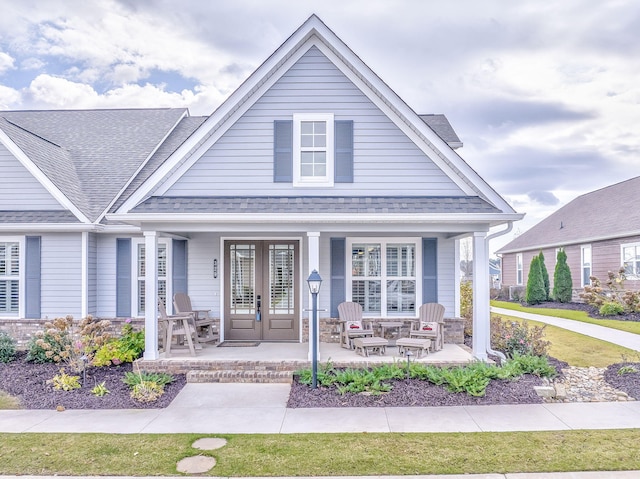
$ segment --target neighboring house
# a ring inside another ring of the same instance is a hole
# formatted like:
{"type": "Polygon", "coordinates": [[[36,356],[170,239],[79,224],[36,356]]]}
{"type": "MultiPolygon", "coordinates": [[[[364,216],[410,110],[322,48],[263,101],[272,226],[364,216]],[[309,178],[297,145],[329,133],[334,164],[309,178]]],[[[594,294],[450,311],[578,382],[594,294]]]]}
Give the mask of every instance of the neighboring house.
{"type": "MultiPolygon", "coordinates": [[[[324,280],[319,297],[322,320],[337,316],[337,305],[344,300],[362,303],[366,316],[374,318],[415,318],[421,302],[442,302],[450,318],[459,313],[459,239],[472,236],[474,277],[488,277],[488,228],[522,218],[453,149],[462,145],[444,115],[417,115],[315,16],[311,17],[209,117],[192,117],[183,109],[0,112],[0,315],[6,322],[89,314],[102,318],[144,317],[147,333],[145,359],[157,359],[157,298],[165,299],[170,310],[172,293],[187,291],[195,307],[208,309],[220,320],[222,340],[252,340],[303,341],[309,300],[306,278],[316,268],[324,280]]],[[[474,285],[475,328],[474,353],[480,360],[487,357],[489,313],[488,282],[474,285]]]]}
{"type": "Polygon", "coordinates": [[[504,246],[497,252],[502,258],[502,281],[505,286],[526,286],[531,259],[542,250],[552,286],[558,249],[564,249],[571,272],[574,290],[578,292],[590,282],[590,275],[605,281],[609,271],[616,273],[621,267],[625,267],[627,279],[625,287],[632,289],[640,289],[640,208],[635,207],[640,201],[640,176],[580,196],[504,246]]]}

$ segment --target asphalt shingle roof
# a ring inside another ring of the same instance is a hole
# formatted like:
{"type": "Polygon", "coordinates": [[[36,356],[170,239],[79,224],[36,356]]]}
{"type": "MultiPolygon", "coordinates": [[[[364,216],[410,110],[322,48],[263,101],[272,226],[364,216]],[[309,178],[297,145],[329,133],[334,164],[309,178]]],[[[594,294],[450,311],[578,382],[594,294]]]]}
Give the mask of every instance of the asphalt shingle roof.
{"type": "Polygon", "coordinates": [[[479,197],[327,197],[323,196],[305,197],[151,197],[132,210],[133,213],[207,213],[211,214],[230,213],[329,213],[343,214],[364,213],[477,213],[501,213],[498,209],[479,197]]]}
{"type": "Polygon", "coordinates": [[[442,139],[449,144],[457,144],[462,145],[461,141],[445,115],[441,114],[422,114],[418,116],[442,139]]]}
{"type": "Polygon", "coordinates": [[[185,114],[187,109],[118,109],[96,110],[10,111],[0,112],[0,127],[77,207],[91,220],[95,220],[104,210],[185,114]]]}
{"type": "Polygon", "coordinates": [[[0,223],[4,224],[19,223],[47,223],[51,224],[56,223],[79,223],[79,220],[71,212],[66,210],[24,211],[6,211],[0,210],[0,223]]]}
{"type": "Polygon", "coordinates": [[[640,210],[637,206],[640,202],[640,177],[636,177],[583,195],[578,197],[500,249],[497,253],[502,253],[535,249],[544,246],[562,246],[599,239],[622,237],[637,234],[640,230],[640,210]]]}

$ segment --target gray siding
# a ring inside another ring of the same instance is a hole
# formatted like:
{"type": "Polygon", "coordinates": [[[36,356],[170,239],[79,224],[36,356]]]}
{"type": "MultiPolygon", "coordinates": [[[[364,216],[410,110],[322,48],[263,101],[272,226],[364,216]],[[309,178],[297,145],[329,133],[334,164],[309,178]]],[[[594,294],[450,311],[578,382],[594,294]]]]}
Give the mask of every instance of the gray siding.
{"type": "Polygon", "coordinates": [[[69,234],[48,234],[42,236],[42,251],[41,268],[42,294],[41,313],[43,317],[51,319],[70,314],[76,319],[80,319],[81,314],[82,282],[81,278],[82,260],[81,233],[71,233],[69,234]]]}
{"type": "Polygon", "coordinates": [[[60,210],[64,209],[29,171],[7,150],[5,146],[0,144],[0,176],[2,180],[0,187],[0,210],[60,210]]]}
{"type": "Polygon", "coordinates": [[[462,195],[461,190],[428,158],[359,90],[318,50],[314,48],[308,52],[254,104],[192,168],[166,192],[168,196],[245,195],[341,195],[462,195]],[[273,121],[291,119],[293,114],[305,112],[334,112],[336,120],[354,120],[354,183],[337,184],[332,188],[293,188],[290,183],[273,183],[273,121]]]}
{"type": "Polygon", "coordinates": [[[87,264],[88,276],[87,280],[88,280],[87,288],[88,292],[87,313],[93,316],[97,316],[97,298],[98,294],[97,279],[98,270],[97,263],[98,260],[97,255],[97,247],[98,241],[96,233],[89,233],[88,238],[87,264]]]}

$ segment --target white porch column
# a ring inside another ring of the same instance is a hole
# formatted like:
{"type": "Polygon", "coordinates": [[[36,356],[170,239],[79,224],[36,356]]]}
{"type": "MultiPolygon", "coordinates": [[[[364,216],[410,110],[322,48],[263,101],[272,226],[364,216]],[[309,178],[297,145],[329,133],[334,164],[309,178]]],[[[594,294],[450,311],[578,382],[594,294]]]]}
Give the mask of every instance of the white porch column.
{"type": "MultiPolygon", "coordinates": [[[[319,244],[320,232],[307,232],[308,244],[308,270],[304,279],[305,288],[307,285],[306,280],[311,272],[315,269],[320,273],[320,269],[319,265],[320,259],[320,246],[319,244]]],[[[311,330],[312,326],[312,313],[310,310],[308,315],[309,331],[309,341],[308,360],[312,361],[313,349],[313,338],[316,337],[316,345],[318,353],[318,359],[320,359],[319,336],[319,319],[318,322],[318,327],[315,333],[311,330]]],[[[310,307],[312,301],[311,293],[308,293],[308,299],[307,303],[310,307]]],[[[327,287],[325,282],[325,288],[327,287]]],[[[322,294],[322,289],[320,294],[322,294]]]]}
{"type": "Polygon", "coordinates": [[[86,318],[88,315],[88,254],[88,246],[89,232],[82,232],[81,235],[81,293],[82,296],[81,301],[81,318],[86,318]]]}
{"type": "Polygon", "coordinates": [[[474,232],[473,237],[473,339],[472,344],[474,358],[484,361],[488,360],[487,351],[487,347],[490,337],[490,320],[489,261],[487,234],[486,232],[474,232]]]}
{"type": "Polygon", "coordinates": [[[157,277],[157,259],[158,253],[157,236],[157,232],[153,231],[144,231],[145,243],[145,343],[144,360],[155,360],[159,358],[158,349],[158,300],[157,277]]]}

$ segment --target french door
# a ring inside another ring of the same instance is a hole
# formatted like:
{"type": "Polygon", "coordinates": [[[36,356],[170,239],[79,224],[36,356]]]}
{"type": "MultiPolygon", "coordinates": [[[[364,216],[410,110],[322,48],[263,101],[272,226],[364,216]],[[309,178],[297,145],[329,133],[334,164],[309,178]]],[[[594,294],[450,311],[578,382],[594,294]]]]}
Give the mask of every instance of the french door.
{"type": "Polygon", "coordinates": [[[251,241],[225,241],[224,249],[225,253],[225,339],[230,340],[297,340],[299,336],[299,276],[298,265],[299,243],[295,241],[251,241]]]}

